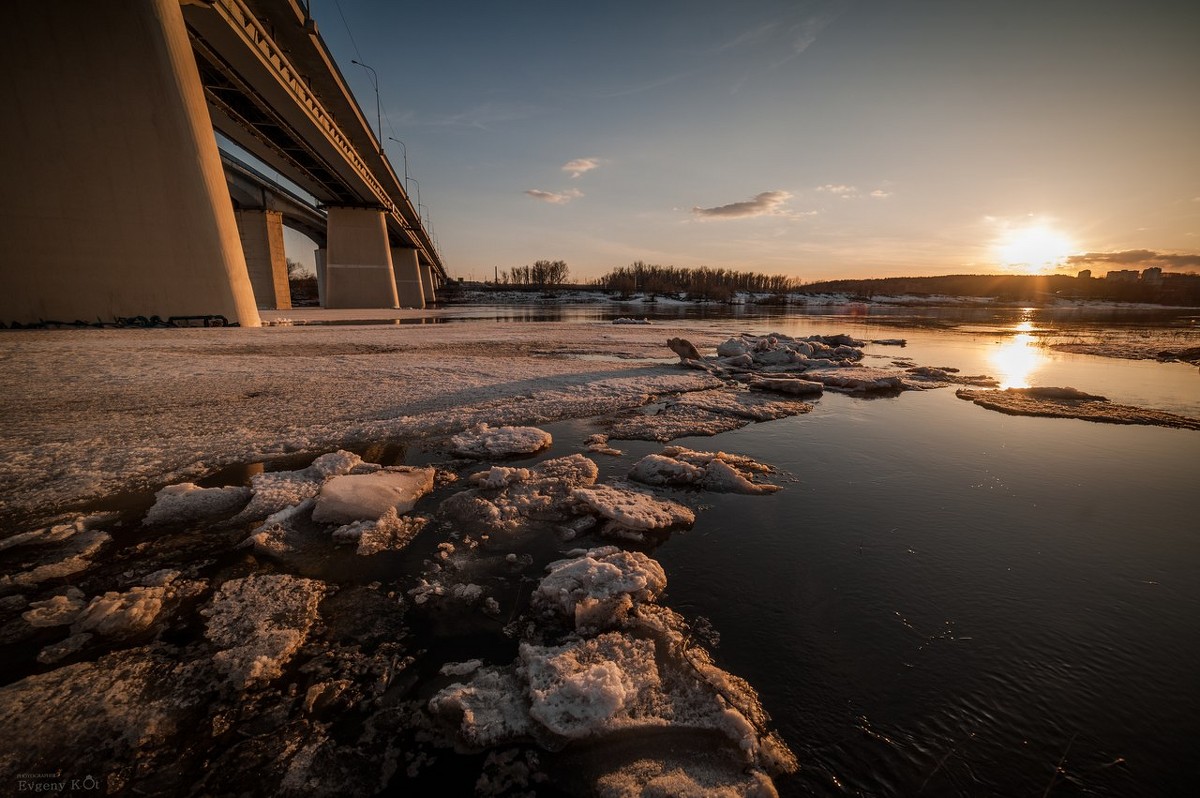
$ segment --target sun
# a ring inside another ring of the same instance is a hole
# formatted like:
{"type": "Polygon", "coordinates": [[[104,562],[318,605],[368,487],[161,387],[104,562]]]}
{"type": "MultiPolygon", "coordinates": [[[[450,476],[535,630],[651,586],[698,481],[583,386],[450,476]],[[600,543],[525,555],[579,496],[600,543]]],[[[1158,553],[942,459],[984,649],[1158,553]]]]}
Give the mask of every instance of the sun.
{"type": "Polygon", "coordinates": [[[996,244],[996,256],[1001,265],[1020,272],[1036,274],[1052,270],[1061,265],[1076,249],[1074,243],[1064,234],[1044,224],[1037,224],[1007,231],[996,244]]]}

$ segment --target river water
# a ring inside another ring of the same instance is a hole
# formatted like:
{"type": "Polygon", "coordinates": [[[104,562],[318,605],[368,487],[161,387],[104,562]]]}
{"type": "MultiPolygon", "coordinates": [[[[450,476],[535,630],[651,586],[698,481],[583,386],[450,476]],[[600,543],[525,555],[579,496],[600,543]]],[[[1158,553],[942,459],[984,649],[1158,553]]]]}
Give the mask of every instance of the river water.
{"type": "MultiPolygon", "coordinates": [[[[827,392],[811,414],[755,425],[719,436],[675,441],[690,448],[738,452],[774,465],[787,475],[780,492],[764,497],[708,494],[695,527],[654,550],[669,576],[666,603],[688,616],[706,615],[721,634],[717,662],[753,684],[802,765],[799,773],[778,783],[789,795],[1191,795],[1200,779],[1195,751],[1200,739],[1200,523],[1197,512],[1200,435],[1191,431],[1000,415],[972,405],[945,389],[865,401],[827,392]]],[[[896,312],[883,321],[848,313],[741,318],[746,332],[835,333],[908,340],[905,348],[867,346],[867,354],[994,375],[1006,386],[1068,385],[1118,401],[1200,417],[1200,376],[1194,366],[1058,353],[1037,345],[1046,334],[1062,339],[1108,326],[1186,329],[1195,322],[1184,313],[1049,313],[1032,310],[983,311],[952,309],[896,312]]],[[[600,463],[608,474],[619,475],[657,444],[621,443],[625,456],[600,463]]],[[[553,425],[558,441],[580,441],[588,424],[553,425]]]]}

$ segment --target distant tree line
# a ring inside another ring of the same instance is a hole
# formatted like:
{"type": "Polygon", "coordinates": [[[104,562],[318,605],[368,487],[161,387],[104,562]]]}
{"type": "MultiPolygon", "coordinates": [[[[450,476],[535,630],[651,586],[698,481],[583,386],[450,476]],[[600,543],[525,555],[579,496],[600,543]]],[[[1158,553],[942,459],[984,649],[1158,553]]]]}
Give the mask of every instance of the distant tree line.
{"type": "Polygon", "coordinates": [[[796,289],[800,284],[797,279],[781,275],[770,275],[754,272],[705,267],[691,268],[658,265],[637,261],[626,267],[617,267],[597,280],[597,285],[626,296],[635,293],[683,295],[691,299],[727,301],[738,291],[774,294],[785,294],[796,289]]]}
{"type": "Polygon", "coordinates": [[[935,295],[991,297],[1012,301],[1038,301],[1051,297],[1183,305],[1200,304],[1200,276],[1193,274],[1163,274],[1161,282],[1134,281],[1130,282],[1092,278],[1081,278],[1062,275],[957,275],[926,277],[901,277],[855,280],[836,280],[811,283],[802,286],[803,293],[840,293],[868,297],[874,295],[935,295]]]}
{"type": "Polygon", "coordinates": [[[561,285],[567,281],[569,274],[569,268],[565,261],[559,260],[540,260],[531,265],[514,267],[497,273],[497,283],[501,285],[519,285],[544,287],[561,285]]]}

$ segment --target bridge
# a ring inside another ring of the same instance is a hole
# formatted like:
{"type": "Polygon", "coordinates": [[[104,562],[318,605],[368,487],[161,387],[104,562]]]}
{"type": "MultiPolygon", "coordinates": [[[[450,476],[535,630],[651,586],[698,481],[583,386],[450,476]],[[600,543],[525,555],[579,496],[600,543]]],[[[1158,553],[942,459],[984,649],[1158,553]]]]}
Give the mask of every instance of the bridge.
{"type": "Polygon", "coordinates": [[[323,305],[334,308],[424,307],[448,276],[436,247],[301,0],[123,0],[117,3],[57,0],[13,5],[0,32],[0,62],[10,86],[5,125],[0,130],[0,273],[7,289],[0,296],[0,321],[89,320],[138,315],[179,316],[221,315],[246,327],[259,325],[258,308],[288,307],[282,226],[298,228],[318,243],[317,266],[323,305]],[[266,167],[266,171],[217,146],[214,129],[266,167]],[[308,199],[266,176],[271,169],[309,195],[308,199]]]}

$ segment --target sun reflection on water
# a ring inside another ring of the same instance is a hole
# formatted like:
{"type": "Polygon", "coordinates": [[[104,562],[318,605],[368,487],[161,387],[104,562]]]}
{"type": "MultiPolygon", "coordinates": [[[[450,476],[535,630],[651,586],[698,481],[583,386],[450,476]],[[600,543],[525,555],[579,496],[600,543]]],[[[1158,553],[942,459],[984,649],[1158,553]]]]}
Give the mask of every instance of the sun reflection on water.
{"type": "Polygon", "coordinates": [[[1048,361],[1042,350],[1036,343],[1036,338],[1032,333],[1034,326],[1030,320],[1023,320],[1013,327],[1014,336],[999,345],[989,353],[989,360],[996,371],[994,375],[1000,383],[1000,389],[1031,387],[1031,377],[1048,361]]]}

